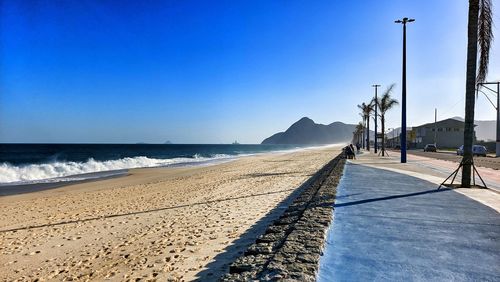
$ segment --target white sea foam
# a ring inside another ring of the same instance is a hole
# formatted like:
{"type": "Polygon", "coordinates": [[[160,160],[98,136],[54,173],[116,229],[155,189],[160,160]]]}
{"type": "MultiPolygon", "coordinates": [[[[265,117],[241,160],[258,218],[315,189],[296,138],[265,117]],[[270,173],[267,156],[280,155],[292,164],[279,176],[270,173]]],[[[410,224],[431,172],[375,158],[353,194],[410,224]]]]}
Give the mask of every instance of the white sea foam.
{"type": "MultiPolygon", "coordinates": [[[[231,159],[231,155],[219,154],[209,158],[196,155],[190,158],[156,159],[142,156],[134,157],[129,157],[116,160],[101,161],[97,161],[91,158],[85,162],[54,162],[42,164],[33,164],[16,166],[8,163],[0,163],[0,184],[10,183],[15,184],[44,182],[61,181],[66,181],[69,179],[60,179],[69,176],[88,174],[107,171],[121,170],[134,168],[153,167],[166,166],[180,164],[188,164],[204,162],[215,160],[231,159]]],[[[80,177],[75,179],[84,179],[87,177],[80,177]]]]}
{"type": "Polygon", "coordinates": [[[237,152],[239,155],[215,154],[210,157],[206,157],[196,154],[190,158],[155,159],[142,156],[124,158],[116,160],[98,161],[91,158],[84,162],[69,162],[57,161],[41,164],[18,165],[18,166],[7,163],[0,163],[0,185],[15,185],[19,184],[57,182],[66,181],[82,180],[114,175],[113,173],[106,173],[104,172],[121,171],[134,168],[153,167],[181,165],[181,166],[198,165],[204,163],[209,163],[228,160],[241,157],[256,155],[273,153],[281,154],[323,147],[336,146],[341,146],[341,144],[331,144],[331,145],[312,147],[297,147],[290,149],[277,150],[258,153],[253,153],[237,152]]]}

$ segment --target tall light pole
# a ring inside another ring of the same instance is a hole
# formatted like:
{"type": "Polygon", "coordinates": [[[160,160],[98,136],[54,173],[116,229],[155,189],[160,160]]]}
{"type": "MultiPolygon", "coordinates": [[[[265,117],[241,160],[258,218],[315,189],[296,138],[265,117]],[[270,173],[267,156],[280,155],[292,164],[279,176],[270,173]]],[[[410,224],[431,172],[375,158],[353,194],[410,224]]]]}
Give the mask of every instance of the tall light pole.
{"type": "Polygon", "coordinates": [[[396,20],[395,23],[401,23],[403,26],[403,52],[402,75],[402,115],[401,138],[401,163],[407,163],[406,148],[407,143],[406,138],[406,23],[415,21],[414,19],[410,19],[406,17],[401,20],[396,20]]]}
{"type": "Polygon", "coordinates": [[[500,82],[484,82],[482,83],[478,83],[477,90],[483,92],[493,106],[496,110],[497,111],[496,132],[496,157],[500,157],[500,82]],[[497,104],[495,108],[495,106],[484,92],[479,89],[481,86],[491,91],[492,92],[497,94],[497,104]],[[485,85],[495,85],[495,83],[497,87],[496,91],[492,89],[485,85]]]}
{"type": "Polygon", "coordinates": [[[378,112],[377,114],[378,108],[378,103],[377,90],[380,85],[376,84],[375,84],[371,86],[375,88],[375,130],[374,151],[375,155],[377,152],[378,143],[377,138],[378,140],[377,133],[377,128],[378,112]]]}

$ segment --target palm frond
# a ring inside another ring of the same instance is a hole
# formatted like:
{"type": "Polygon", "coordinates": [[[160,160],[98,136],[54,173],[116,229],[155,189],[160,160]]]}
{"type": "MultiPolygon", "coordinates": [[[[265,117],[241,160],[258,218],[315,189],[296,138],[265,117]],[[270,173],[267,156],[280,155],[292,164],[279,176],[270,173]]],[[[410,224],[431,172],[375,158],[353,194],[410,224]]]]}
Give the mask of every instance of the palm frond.
{"type": "Polygon", "coordinates": [[[391,84],[386,90],[380,98],[378,103],[381,114],[385,114],[385,112],[386,112],[394,106],[398,104],[397,100],[392,98],[391,95],[392,92],[395,87],[395,84],[391,84]]]}
{"type": "Polygon", "coordinates": [[[362,122],[360,122],[356,125],[355,129],[357,133],[359,133],[363,132],[364,128],[364,126],[362,122]]]}
{"type": "Polygon", "coordinates": [[[363,102],[361,105],[357,105],[359,109],[360,109],[362,113],[365,117],[370,115],[373,110],[373,106],[370,102],[370,104],[367,104],[363,102]]]}
{"type": "Polygon", "coordinates": [[[388,101],[386,105],[386,111],[399,104],[399,103],[396,99],[392,99],[388,101]]]}
{"type": "Polygon", "coordinates": [[[383,96],[388,95],[390,95],[395,87],[397,85],[394,83],[390,85],[386,90],[383,95],[383,96]]]}
{"type": "Polygon", "coordinates": [[[369,115],[374,109],[374,105],[370,103],[371,104],[367,104],[366,106],[366,110],[365,108],[367,114],[369,115]]]}
{"type": "Polygon", "coordinates": [[[491,0],[480,0],[480,9],[478,23],[478,41],[480,58],[476,83],[480,83],[485,81],[488,70],[489,57],[490,53],[491,45],[494,37],[492,29],[493,24],[492,5],[491,0]]]}

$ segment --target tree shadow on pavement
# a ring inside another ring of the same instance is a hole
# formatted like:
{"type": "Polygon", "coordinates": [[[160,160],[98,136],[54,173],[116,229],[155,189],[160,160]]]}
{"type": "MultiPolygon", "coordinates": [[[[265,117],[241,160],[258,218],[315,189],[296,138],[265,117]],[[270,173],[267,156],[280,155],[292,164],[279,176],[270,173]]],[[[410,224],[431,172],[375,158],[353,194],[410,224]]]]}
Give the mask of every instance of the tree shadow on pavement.
{"type": "Polygon", "coordinates": [[[374,198],[355,201],[337,204],[334,204],[334,208],[336,208],[350,206],[373,202],[388,200],[416,196],[427,194],[437,193],[452,190],[451,188],[443,188],[441,189],[435,189],[424,191],[412,193],[395,195],[374,198]]]}

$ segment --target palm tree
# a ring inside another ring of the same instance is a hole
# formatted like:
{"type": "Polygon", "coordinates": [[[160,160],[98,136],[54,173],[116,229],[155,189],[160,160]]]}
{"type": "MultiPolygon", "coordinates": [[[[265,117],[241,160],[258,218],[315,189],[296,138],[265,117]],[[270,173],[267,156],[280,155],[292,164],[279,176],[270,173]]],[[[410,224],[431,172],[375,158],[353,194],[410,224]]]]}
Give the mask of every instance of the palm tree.
{"type": "Polygon", "coordinates": [[[391,84],[386,90],[381,97],[379,97],[377,102],[381,121],[383,139],[382,140],[382,156],[385,156],[385,113],[399,103],[398,102],[397,100],[392,98],[391,96],[391,92],[392,92],[395,86],[395,84],[391,84]]]}
{"type": "MultiPolygon", "coordinates": [[[[365,103],[364,103],[360,105],[358,103],[357,107],[362,111],[358,114],[362,117],[362,120],[364,128],[366,128],[366,116],[364,111],[365,103]]],[[[366,138],[364,135],[365,135],[363,132],[363,136],[362,145],[363,149],[366,149],[366,144],[365,146],[366,138]]]]}
{"type": "Polygon", "coordinates": [[[358,107],[362,112],[363,115],[365,119],[366,125],[366,148],[369,152],[370,148],[370,147],[369,140],[370,142],[369,133],[369,121],[371,113],[373,109],[373,105],[370,103],[371,104],[367,104],[363,102],[360,106],[359,104],[358,107]]]}
{"type": "Polygon", "coordinates": [[[362,122],[360,122],[356,125],[355,130],[356,139],[355,137],[356,144],[357,144],[361,143],[362,139],[362,137],[364,134],[364,126],[362,122]]]}
{"type": "MultiPolygon", "coordinates": [[[[362,138],[361,142],[362,148],[365,148],[365,140],[366,142],[365,134],[365,130],[364,130],[366,127],[366,118],[364,114],[365,113],[359,113],[359,114],[362,118],[362,122],[359,123],[361,123],[363,127],[362,138]]],[[[358,106],[359,108],[359,105],[358,106]]]]}
{"type": "Polygon", "coordinates": [[[462,177],[461,186],[469,188],[471,183],[471,169],[473,161],[472,150],[474,135],[474,125],[475,91],[477,83],[484,82],[488,70],[489,54],[490,49],[493,38],[492,27],[493,23],[492,16],[492,5],[491,0],[469,0],[468,29],[467,59],[466,82],[465,124],[464,135],[464,150],[462,162],[462,177]],[[480,51],[479,69],[477,69],[477,62],[478,44],[480,51]]]}
{"type": "Polygon", "coordinates": [[[361,148],[365,149],[365,130],[366,126],[365,121],[365,115],[364,115],[361,113],[358,114],[361,116],[361,121],[359,122],[363,127],[363,132],[361,134],[361,148]]]}

